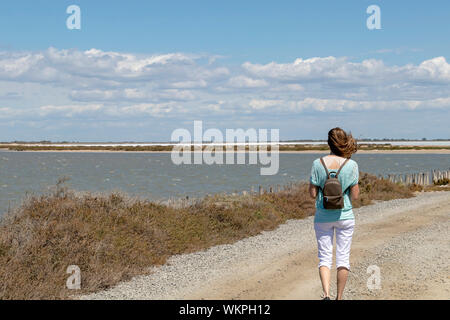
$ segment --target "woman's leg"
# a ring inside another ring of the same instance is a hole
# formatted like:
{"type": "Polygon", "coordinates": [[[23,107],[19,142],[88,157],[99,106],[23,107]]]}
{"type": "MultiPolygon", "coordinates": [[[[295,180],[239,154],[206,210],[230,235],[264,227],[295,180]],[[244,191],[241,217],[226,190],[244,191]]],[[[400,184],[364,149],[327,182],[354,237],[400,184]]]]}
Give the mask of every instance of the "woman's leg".
{"type": "Polygon", "coordinates": [[[354,220],[352,219],[350,220],[345,220],[339,221],[339,225],[336,229],[336,256],[337,278],[337,300],[341,300],[343,295],[344,290],[347,280],[350,267],[349,259],[352,239],[354,227],[354,220]]]}
{"type": "Polygon", "coordinates": [[[319,269],[319,273],[322,285],[323,291],[325,297],[329,297],[330,277],[330,273],[332,262],[333,241],[334,229],[333,223],[315,223],[314,226],[317,241],[318,245],[319,269]]]}
{"type": "Polygon", "coordinates": [[[329,291],[330,285],[330,280],[331,276],[330,273],[330,269],[326,266],[323,266],[319,267],[319,273],[322,285],[322,286],[324,297],[330,297],[329,291]]]}
{"type": "Polygon", "coordinates": [[[347,268],[343,267],[339,267],[338,269],[337,267],[337,295],[336,300],[342,300],[342,297],[347,280],[349,271],[347,268]]]}

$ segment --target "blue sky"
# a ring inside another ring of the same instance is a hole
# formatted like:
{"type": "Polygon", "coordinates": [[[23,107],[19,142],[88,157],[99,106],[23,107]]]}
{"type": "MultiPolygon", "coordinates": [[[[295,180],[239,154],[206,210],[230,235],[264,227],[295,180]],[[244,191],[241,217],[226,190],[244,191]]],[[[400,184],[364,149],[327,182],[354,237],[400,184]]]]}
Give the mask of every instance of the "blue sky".
{"type": "Polygon", "coordinates": [[[328,128],[339,125],[360,137],[449,138],[450,82],[450,3],[446,1],[275,1],[65,1],[59,0],[33,1],[17,1],[0,3],[0,140],[35,140],[126,141],[167,141],[175,128],[191,128],[193,120],[203,120],[208,128],[279,128],[281,139],[324,138],[328,128]],[[81,7],[81,30],[67,30],[66,25],[66,8],[73,3],[81,7]],[[374,3],[381,8],[381,30],[368,30],[366,26],[366,8],[374,3]]]}

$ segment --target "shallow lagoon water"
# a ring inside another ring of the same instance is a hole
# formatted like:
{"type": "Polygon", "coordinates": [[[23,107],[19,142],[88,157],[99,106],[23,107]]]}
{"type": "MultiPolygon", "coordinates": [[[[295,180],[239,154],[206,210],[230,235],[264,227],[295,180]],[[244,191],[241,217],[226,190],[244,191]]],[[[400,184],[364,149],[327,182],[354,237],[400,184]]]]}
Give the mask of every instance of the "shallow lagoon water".
{"type": "MultiPolygon", "coordinates": [[[[73,189],[84,191],[103,191],[120,190],[132,195],[156,200],[182,196],[198,197],[212,193],[248,190],[252,187],[285,184],[291,181],[308,180],[312,161],[324,154],[312,154],[300,153],[294,154],[280,153],[280,166],[278,174],[271,176],[261,176],[259,165],[173,165],[169,153],[137,153],[49,152],[24,152],[0,151],[0,215],[10,207],[18,206],[27,193],[41,194],[49,191],[59,178],[65,176],[69,177],[68,186],[73,189]]],[[[361,171],[377,174],[426,172],[432,169],[450,169],[450,155],[446,154],[357,154],[352,158],[358,162],[361,171]]]]}

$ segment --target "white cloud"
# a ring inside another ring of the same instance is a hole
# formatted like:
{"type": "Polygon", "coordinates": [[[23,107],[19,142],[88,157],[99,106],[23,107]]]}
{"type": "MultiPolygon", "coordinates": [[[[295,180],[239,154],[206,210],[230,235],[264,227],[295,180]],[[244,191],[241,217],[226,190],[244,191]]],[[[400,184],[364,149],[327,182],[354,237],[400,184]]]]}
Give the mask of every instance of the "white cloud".
{"type": "Polygon", "coordinates": [[[450,82],[450,66],[444,57],[436,57],[436,58],[424,61],[417,68],[411,67],[411,73],[414,78],[420,80],[436,82],[442,82],[446,83],[450,82]]]}
{"type": "Polygon", "coordinates": [[[201,80],[228,75],[228,69],[223,67],[202,66],[197,63],[195,57],[179,53],[174,53],[158,55],[138,55],[125,53],[107,52],[96,49],[82,51],[71,49],[60,50],[53,48],[40,52],[1,52],[0,57],[0,79],[35,82],[53,82],[57,81],[64,82],[68,85],[78,85],[73,81],[82,79],[86,81],[94,79],[98,82],[114,81],[115,83],[134,81],[169,79],[180,81],[201,80]]]}
{"type": "Polygon", "coordinates": [[[254,99],[249,102],[249,106],[253,109],[260,110],[260,109],[264,109],[275,106],[278,106],[284,103],[284,101],[282,100],[266,100],[254,99]]]}
{"type": "Polygon", "coordinates": [[[273,62],[264,65],[247,62],[241,66],[250,74],[262,78],[273,79],[281,81],[296,81],[303,83],[310,81],[318,81],[335,82],[344,81],[356,84],[377,84],[403,82],[427,81],[448,83],[450,80],[450,66],[444,57],[439,57],[425,61],[417,66],[412,65],[400,66],[386,66],[381,60],[369,59],[357,63],[348,61],[344,58],[327,57],[325,58],[312,58],[304,60],[300,58],[291,63],[287,63],[281,64],[273,62]]]}
{"type": "Polygon", "coordinates": [[[17,111],[11,108],[5,107],[1,108],[0,109],[0,118],[8,118],[18,113],[17,112],[17,111]]]}
{"type": "Polygon", "coordinates": [[[90,113],[100,111],[103,107],[102,105],[94,104],[92,105],[50,105],[42,106],[38,108],[38,114],[41,116],[56,115],[60,115],[64,117],[72,117],[78,115],[90,113]]]}
{"type": "Polygon", "coordinates": [[[237,77],[230,78],[228,82],[228,85],[235,88],[253,88],[264,87],[268,86],[268,82],[266,80],[260,79],[254,79],[244,76],[235,76],[237,77]]]}
{"type": "Polygon", "coordinates": [[[125,114],[132,115],[157,115],[163,113],[169,113],[173,111],[174,109],[174,105],[170,103],[167,103],[163,104],[141,104],[133,105],[121,108],[117,111],[120,113],[116,114],[116,115],[120,116],[125,114]]]}
{"type": "Polygon", "coordinates": [[[174,88],[187,89],[199,88],[203,88],[207,87],[207,83],[205,80],[201,79],[197,80],[187,81],[174,82],[170,85],[174,88]]]}
{"type": "Polygon", "coordinates": [[[144,101],[158,101],[162,100],[185,101],[190,101],[196,98],[195,94],[188,90],[171,89],[151,90],[146,90],[143,88],[124,88],[126,89],[106,90],[73,90],[70,94],[70,98],[74,101],[80,101],[84,102],[97,101],[121,102],[144,101]]]}
{"type": "Polygon", "coordinates": [[[450,109],[450,65],[444,57],[436,57],[417,64],[387,66],[382,60],[370,59],[359,62],[350,61],[346,58],[330,57],[299,58],[290,63],[273,62],[265,64],[246,62],[239,66],[231,67],[220,65],[216,58],[179,53],[155,54],[139,54],[110,52],[94,49],[84,51],[51,48],[38,52],[0,52],[0,78],[2,90],[0,94],[0,118],[18,120],[37,116],[41,119],[51,118],[74,119],[87,117],[101,121],[116,121],[121,117],[139,122],[141,117],[162,117],[183,119],[189,116],[206,117],[215,116],[219,118],[257,115],[261,113],[285,114],[306,112],[392,110],[450,109]]]}
{"type": "Polygon", "coordinates": [[[268,109],[272,109],[272,111],[289,113],[294,112],[300,112],[306,110],[312,110],[322,112],[364,111],[371,110],[410,110],[431,108],[450,109],[450,98],[442,98],[427,100],[401,100],[359,101],[344,99],[328,99],[307,98],[300,100],[251,100],[248,104],[249,107],[256,110],[268,109]]]}

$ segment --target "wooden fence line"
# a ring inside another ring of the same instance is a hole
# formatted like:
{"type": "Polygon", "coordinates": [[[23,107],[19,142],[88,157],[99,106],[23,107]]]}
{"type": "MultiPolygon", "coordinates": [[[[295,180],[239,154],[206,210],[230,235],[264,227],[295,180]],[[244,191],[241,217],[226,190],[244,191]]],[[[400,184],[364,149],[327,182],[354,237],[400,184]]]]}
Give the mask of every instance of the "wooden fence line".
{"type": "MultiPolygon", "coordinates": [[[[390,181],[394,183],[399,183],[405,185],[410,185],[414,184],[418,185],[425,186],[431,185],[435,183],[439,180],[446,179],[450,179],[450,169],[448,170],[433,170],[429,172],[425,172],[405,174],[396,174],[378,175],[378,179],[385,179],[390,181]]],[[[271,185],[266,188],[260,185],[258,187],[258,194],[261,195],[265,193],[270,193],[293,190],[294,182],[289,182],[283,187],[279,185],[273,186],[271,185]]],[[[255,194],[255,189],[252,185],[250,192],[241,192],[245,195],[251,194],[255,194]]]]}
{"type": "Polygon", "coordinates": [[[424,186],[431,185],[435,183],[440,180],[446,179],[450,179],[450,169],[448,170],[433,170],[430,172],[425,172],[406,174],[389,174],[385,176],[380,175],[379,178],[383,178],[395,183],[399,183],[407,185],[411,185],[414,184],[424,186]]]}
{"type": "MultiPolygon", "coordinates": [[[[432,170],[429,172],[425,172],[405,174],[396,174],[378,175],[378,179],[385,179],[395,183],[399,183],[405,185],[410,185],[414,184],[422,186],[432,185],[440,180],[446,179],[450,180],[450,169],[446,170],[432,170]]],[[[245,196],[248,195],[253,195],[257,194],[262,195],[266,193],[273,193],[285,191],[292,191],[295,185],[295,182],[289,182],[283,186],[279,184],[275,185],[271,185],[266,188],[260,185],[256,188],[252,185],[250,191],[242,191],[241,194],[245,196]]],[[[193,204],[200,199],[191,199],[188,197],[175,199],[171,198],[163,202],[169,206],[182,207],[193,204]]],[[[236,196],[240,193],[236,191],[231,194],[236,196]]]]}

